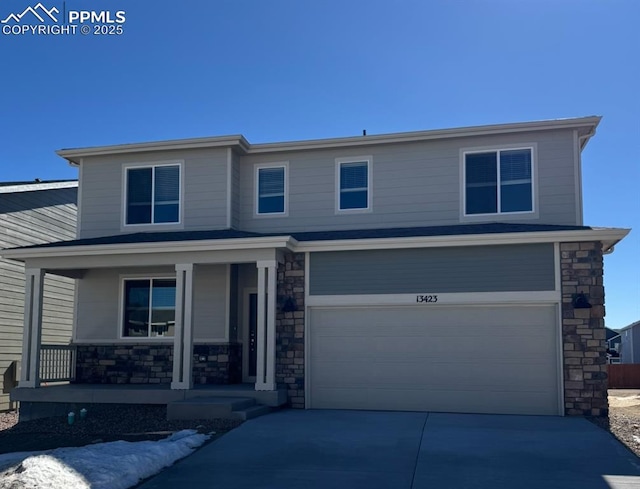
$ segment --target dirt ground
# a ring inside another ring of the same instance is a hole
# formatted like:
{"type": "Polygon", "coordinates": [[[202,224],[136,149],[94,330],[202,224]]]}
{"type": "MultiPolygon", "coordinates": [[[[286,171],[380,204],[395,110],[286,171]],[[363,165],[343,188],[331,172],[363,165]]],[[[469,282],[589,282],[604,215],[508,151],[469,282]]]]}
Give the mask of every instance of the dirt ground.
{"type": "Polygon", "coordinates": [[[609,431],[640,458],[640,390],[609,390],[609,431]]]}
{"type": "Polygon", "coordinates": [[[193,429],[201,433],[208,434],[214,433],[210,441],[240,425],[240,420],[199,420],[167,421],[166,416],[166,406],[114,405],[94,407],[83,420],[79,419],[71,426],[67,423],[67,417],[54,417],[17,423],[17,413],[0,413],[0,454],[12,452],[46,450],[60,447],[75,446],[83,446],[87,444],[119,440],[132,441],[155,440],[165,438],[175,431],[186,429],[193,429]]]}

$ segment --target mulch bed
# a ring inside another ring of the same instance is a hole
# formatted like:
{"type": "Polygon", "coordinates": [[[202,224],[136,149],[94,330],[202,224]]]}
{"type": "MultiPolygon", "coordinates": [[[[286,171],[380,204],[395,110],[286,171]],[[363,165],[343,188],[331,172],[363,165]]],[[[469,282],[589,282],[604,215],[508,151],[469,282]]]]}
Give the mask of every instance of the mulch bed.
{"type": "Polygon", "coordinates": [[[81,446],[93,443],[98,443],[118,440],[133,441],[156,440],[165,438],[174,432],[186,429],[193,429],[205,434],[215,432],[210,441],[240,425],[243,421],[222,419],[210,420],[179,420],[167,421],[166,416],[166,406],[115,404],[111,405],[95,405],[89,410],[85,419],[79,419],[79,414],[73,424],[69,425],[66,417],[45,418],[17,423],[17,415],[13,413],[0,413],[0,453],[47,450],[60,447],[81,446]]]}

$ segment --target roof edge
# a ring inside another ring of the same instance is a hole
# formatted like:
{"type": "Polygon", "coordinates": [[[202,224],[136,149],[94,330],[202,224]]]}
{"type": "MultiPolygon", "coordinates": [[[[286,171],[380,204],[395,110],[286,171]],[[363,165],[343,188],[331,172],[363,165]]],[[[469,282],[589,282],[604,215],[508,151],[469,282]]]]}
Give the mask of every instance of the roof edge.
{"type": "Polygon", "coordinates": [[[236,147],[244,153],[254,154],[287,151],[358,146],[374,144],[385,144],[499,134],[558,129],[569,129],[586,128],[585,137],[595,133],[595,129],[601,120],[601,116],[589,116],[585,117],[497,124],[408,132],[391,133],[376,135],[345,137],[252,144],[242,135],[235,135],[136,143],[69,149],[60,149],[55,153],[77,166],[84,157],[166,150],[194,149],[218,147],[236,147]]]}
{"type": "Polygon", "coordinates": [[[0,186],[0,194],[15,193],[33,191],[49,190],[56,189],[73,188],[78,187],[78,180],[70,180],[68,181],[64,181],[44,183],[36,183],[38,182],[20,184],[3,186],[0,186]]]}
{"type": "Polygon", "coordinates": [[[574,129],[582,127],[587,128],[586,134],[591,135],[595,133],[595,129],[601,120],[602,116],[588,116],[588,117],[527,122],[510,123],[419,131],[382,134],[378,135],[359,136],[286,142],[252,144],[248,153],[262,153],[334,147],[359,146],[373,144],[385,144],[466,137],[558,129],[574,129]]]}
{"type": "Polygon", "coordinates": [[[78,165],[81,159],[85,157],[119,154],[135,153],[164,150],[194,149],[220,147],[224,148],[231,147],[236,147],[243,151],[247,151],[250,145],[248,141],[241,135],[232,135],[227,136],[183,139],[113,145],[100,146],[70,149],[61,149],[56,151],[57,154],[68,161],[73,165],[78,165]]]}
{"type": "Polygon", "coordinates": [[[49,258],[65,256],[100,255],[114,255],[134,253],[182,252],[200,250],[224,250],[233,248],[284,247],[297,252],[357,250],[374,249],[486,245],[588,241],[601,241],[605,250],[610,250],[629,233],[631,229],[617,228],[596,228],[581,230],[544,231],[494,233],[386,238],[352,239],[317,241],[299,241],[289,234],[273,236],[206,240],[131,243],[23,248],[0,250],[0,257],[21,261],[33,258],[49,258]]]}

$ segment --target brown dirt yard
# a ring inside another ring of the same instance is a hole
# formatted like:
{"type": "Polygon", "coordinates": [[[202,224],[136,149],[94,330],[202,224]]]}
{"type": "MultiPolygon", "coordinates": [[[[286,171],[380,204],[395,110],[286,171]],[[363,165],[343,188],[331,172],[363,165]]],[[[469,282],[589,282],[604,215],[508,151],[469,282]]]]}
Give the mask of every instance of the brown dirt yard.
{"type": "Polygon", "coordinates": [[[174,432],[186,429],[192,429],[205,434],[215,433],[210,441],[240,425],[242,421],[232,420],[200,420],[166,421],[166,406],[150,406],[114,404],[93,407],[87,414],[86,419],[76,421],[72,426],[68,425],[66,416],[40,419],[17,423],[17,412],[0,413],[0,453],[46,450],[61,447],[83,446],[87,444],[119,440],[132,441],[155,440],[165,438],[174,432]]]}
{"type": "Polygon", "coordinates": [[[609,431],[640,458],[640,390],[624,389],[617,389],[615,390],[609,390],[609,431]]]}

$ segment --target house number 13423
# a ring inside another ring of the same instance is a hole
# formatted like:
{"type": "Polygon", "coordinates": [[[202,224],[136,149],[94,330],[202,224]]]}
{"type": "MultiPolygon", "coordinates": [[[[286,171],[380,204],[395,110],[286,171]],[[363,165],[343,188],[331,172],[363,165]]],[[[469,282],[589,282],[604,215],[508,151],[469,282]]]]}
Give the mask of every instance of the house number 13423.
{"type": "Polygon", "coordinates": [[[439,300],[437,295],[417,295],[416,298],[416,302],[419,303],[435,303],[439,300]]]}

